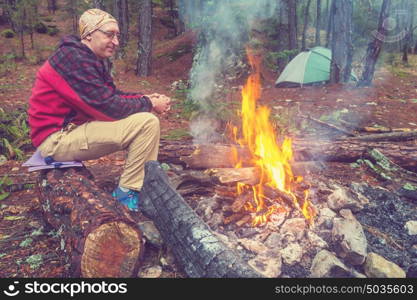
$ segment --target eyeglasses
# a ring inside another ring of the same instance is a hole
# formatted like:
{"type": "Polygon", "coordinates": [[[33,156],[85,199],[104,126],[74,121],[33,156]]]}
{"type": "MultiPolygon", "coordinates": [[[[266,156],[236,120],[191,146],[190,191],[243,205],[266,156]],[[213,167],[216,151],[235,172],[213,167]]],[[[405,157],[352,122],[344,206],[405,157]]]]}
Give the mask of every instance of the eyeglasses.
{"type": "Polygon", "coordinates": [[[100,29],[96,29],[106,35],[110,40],[113,40],[116,35],[118,41],[119,40],[120,40],[121,35],[122,34],[111,31],[104,31],[100,29]]]}

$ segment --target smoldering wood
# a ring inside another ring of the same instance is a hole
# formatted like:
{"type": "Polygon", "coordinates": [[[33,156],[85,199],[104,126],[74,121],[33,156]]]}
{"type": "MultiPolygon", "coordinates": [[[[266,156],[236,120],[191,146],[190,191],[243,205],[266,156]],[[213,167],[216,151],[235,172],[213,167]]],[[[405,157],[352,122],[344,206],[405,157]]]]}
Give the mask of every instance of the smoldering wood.
{"type": "Polygon", "coordinates": [[[42,171],[37,179],[37,188],[45,220],[54,228],[61,239],[61,251],[70,267],[70,277],[136,277],[143,252],[142,234],[126,208],[120,204],[111,196],[99,188],[94,182],[94,178],[86,168],[67,168],[42,171]]]}
{"type": "Polygon", "coordinates": [[[242,259],[238,253],[221,242],[208,226],[193,210],[179,194],[170,185],[168,177],[157,162],[151,161],[145,164],[145,179],[141,194],[140,209],[144,215],[153,220],[167,246],[171,249],[178,263],[189,277],[210,277],[214,278],[227,277],[261,277],[261,275],[252,268],[242,259]]]}
{"type": "Polygon", "coordinates": [[[231,207],[233,212],[236,213],[243,211],[244,205],[253,198],[253,193],[250,191],[245,191],[245,192],[237,196],[235,200],[232,204],[231,207]]]}

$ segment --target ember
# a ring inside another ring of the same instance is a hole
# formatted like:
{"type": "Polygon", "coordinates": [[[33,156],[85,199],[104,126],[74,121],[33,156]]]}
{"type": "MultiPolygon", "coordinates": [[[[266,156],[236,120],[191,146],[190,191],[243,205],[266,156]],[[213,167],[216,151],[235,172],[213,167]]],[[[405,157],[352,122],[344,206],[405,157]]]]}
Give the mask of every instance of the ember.
{"type": "MultiPolygon", "coordinates": [[[[294,177],[290,163],[293,159],[292,146],[292,140],[288,137],[284,137],[282,144],[280,145],[276,137],[276,133],[273,126],[269,120],[270,114],[270,109],[264,106],[257,106],[257,101],[261,96],[260,71],[259,72],[260,58],[249,51],[247,51],[249,63],[252,68],[253,72],[249,77],[242,91],[242,98],[241,111],[238,112],[241,118],[241,131],[240,136],[238,127],[232,127],[233,138],[240,146],[245,147],[250,151],[252,163],[260,169],[260,182],[252,186],[242,183],[237,183],[237,194],[239,195],[249,190],[253,190],[253,201],[254,205],[249,201],[245,204],[245,209],[253,214],[252,225],[257,226],[268,221],[270,215],[277,212],[277,207],[273,205],[266,206],[265,201],[268,199],[273,202],[286,200],[291,202],[291,206],[301,211],[305,218],[311,223],[313,223],[315,212],[308,200],[308,190],[304,191],[304,197],[297,196],[295,192],[296,183],[304,181],[301,176],[294,177]],[[281,191],[279,196],[277,192],[272,200],[265,192],[267,188],[272,188],[281,191]]],[[[242,156],[240,157],[236,147],[234,152],[235,168],[241,168],[243,164],[242,156]]]]}

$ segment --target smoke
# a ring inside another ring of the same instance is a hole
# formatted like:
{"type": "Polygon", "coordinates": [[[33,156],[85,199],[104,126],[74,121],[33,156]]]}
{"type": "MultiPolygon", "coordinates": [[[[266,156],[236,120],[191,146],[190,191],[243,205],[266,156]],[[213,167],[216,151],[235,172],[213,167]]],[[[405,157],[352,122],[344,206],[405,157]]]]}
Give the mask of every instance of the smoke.
{"type": "MultiPolygon", "coordinates": [[[[199,33],[199,41],[190,74],[191,89],[189,95],[192,100],[200,105],[203,114],[210,115],[213,109],[216,88],[224,79],[222,75],[235,63],[241,55],[245,44],[248,40],[250,29],[254,21],[272,17],[276,11],[277,0],[224,0],[220,1],[182,1],[180,12],[185,24],[199,33]]],[[[192,121],[190,127],[195,139],[207,142],[214,142],[210,137],[214,138],[218,136],[212,123],[204,117],[192,121]]]]}

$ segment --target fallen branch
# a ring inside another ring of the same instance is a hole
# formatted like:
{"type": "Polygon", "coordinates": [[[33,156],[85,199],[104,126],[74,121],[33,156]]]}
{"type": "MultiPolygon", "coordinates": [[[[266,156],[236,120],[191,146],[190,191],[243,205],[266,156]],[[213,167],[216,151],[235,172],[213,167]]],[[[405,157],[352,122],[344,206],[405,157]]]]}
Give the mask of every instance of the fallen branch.
{"type": "Polygon", "coordinates": [[[306,116],[302,115],[299,114],[299,116],[305,119],[313,121],[321,125],[329,128],[340,132],[348,136],[352,136],[350,137],[356,136],[356,134],[352,132],[332,124],[322,121],[310,116],[311,115],[306,116]]]}

